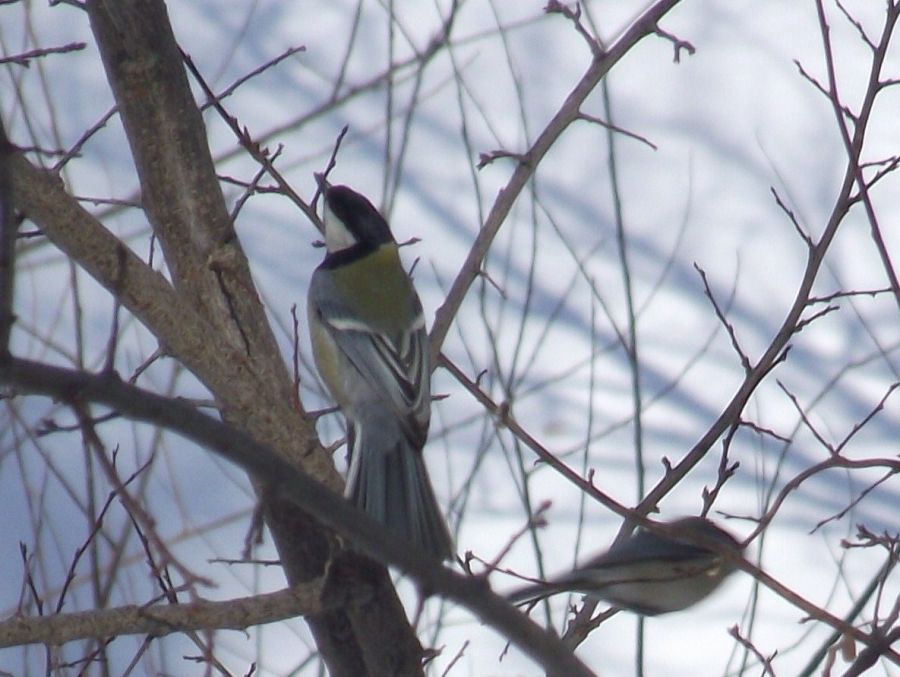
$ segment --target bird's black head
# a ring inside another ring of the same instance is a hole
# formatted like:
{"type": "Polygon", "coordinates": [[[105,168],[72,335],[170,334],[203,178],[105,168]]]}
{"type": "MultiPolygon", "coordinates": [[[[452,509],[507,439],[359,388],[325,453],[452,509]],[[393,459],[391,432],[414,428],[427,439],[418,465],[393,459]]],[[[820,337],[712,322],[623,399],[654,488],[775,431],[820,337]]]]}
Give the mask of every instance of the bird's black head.
{"type": "Polygon", "coordinates": [[[328,188],[325,194],[326,209],[325,218],[325,228],[326,244],[329,252],[333,253],[356,246],[366,249],[375,249],[383,244],[394,241],[389,225],[384,218],[366,197],[343,185],[336,185],[328,188]]]}

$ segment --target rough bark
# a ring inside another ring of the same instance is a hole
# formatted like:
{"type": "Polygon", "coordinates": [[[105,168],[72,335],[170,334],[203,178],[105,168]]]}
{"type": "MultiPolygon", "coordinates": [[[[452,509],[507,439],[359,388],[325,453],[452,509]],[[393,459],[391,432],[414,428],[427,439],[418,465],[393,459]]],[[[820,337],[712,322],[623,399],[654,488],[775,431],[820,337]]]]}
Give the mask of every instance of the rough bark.
{"type": "MultiPolygon", "coordinates": [[[[58,179],[17,158],[14,173],[19,207],[42,228],[44,233],[115,295],[152,332],[171,355],[183,363],[213,394],[224,417],[337,491],[341,485],[330,458],[318,442],[312,423],[294,408],[291,380],[253,284],[248,262],[230,220],[208,148],[202,117],[192,95],[164,3],[159,0],[91,0],[86,7],[131,149],[141,188],[143,209],[164,254],[169,280],[149,267],[72,199],[58,179]]],[[[331,585],[370,583],[374,592],[357,606],[320,613],[307,618],[331,675],[420,674],[422,652],[384,568],[359,556],[347,556],[337,538],[290,504],[271,502],[264,511],[290,584],[314,580],[329,571],[331,585]]]]}

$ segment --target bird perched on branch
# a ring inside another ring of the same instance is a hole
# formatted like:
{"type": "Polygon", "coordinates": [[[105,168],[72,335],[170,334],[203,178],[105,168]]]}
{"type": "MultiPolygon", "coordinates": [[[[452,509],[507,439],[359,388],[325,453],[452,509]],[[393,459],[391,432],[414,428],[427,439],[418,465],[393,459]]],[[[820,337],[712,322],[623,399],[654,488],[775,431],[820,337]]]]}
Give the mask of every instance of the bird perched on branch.
{"type": "Polygon", "coordinates": [[[427,438],[430,419],[430,362],[428,340],[421,303],[401,262],[397,244],[385,219],[365,197],[345,186],[328,186],[325,190],[325,236],[327,256],[313,274],[308,296],[308,315],[314,358],[319,372],[347,420],[350,462],[345,496],[390,531],[435,558],[445,560],[453,556],[453,543],[426,472],[422,451],[427,438]]]}
{"type": "Polygon", "coordinates": [[[509,595],[508,600],[516,604],[532,602],[561,592],[573,592],[597,596],[619,607],[645,615],[657,615],[686,609],[710,595],[735,568],[734,558],[741,558],[743,547],[733,536],[704,517],[687,517],[669,523],[665,534],[639,529],[607,551],[569,573],[549,581],[528,586],[509,595]]]}

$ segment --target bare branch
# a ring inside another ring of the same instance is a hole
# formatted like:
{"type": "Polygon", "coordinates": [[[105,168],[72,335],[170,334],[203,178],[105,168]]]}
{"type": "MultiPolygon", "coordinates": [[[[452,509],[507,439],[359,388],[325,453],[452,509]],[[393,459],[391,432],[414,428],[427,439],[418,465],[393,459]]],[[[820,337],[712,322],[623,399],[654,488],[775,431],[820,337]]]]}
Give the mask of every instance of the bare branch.
{"type": "Polygon", "coordinates": [[[852,510],[868,495],[877,488],[898,474],[898,470],[890,470],[880,478],[861,491],[856,498],[848,502],[844,508],[836,513],[818,522],[812,531],[816,531],[829,522],[836,521],[841,519],[852,510]]]}
{"type": "Polygon", "coordinates": [[[617,41],[598,59],[594,60],[553,117],[529,149],[521,157],[512,176],[498,195],[443,303],[437,311],[430,335],[432,364],[436,365],[442,344],[470,286],[477,276],[493,241],[518,196],[530,179],[540,161],[571,123],[577,120],[584,101],[610,69],[638,42],[656,30],[657,22],[677,4],[680,0],[660,0],[647,9],[617,41]]]}
{"type": "Polygon", "coordinates": [[[211,107],[232,95],[240,86],[269,69],[277,65],[286,59],[299,53],[306,51],[306,46],[290,47],[280,54],[242,76],[217,95],[207,100],[200,108],[204,110],[211,107]]]}
{"type": "Polygon", "coordinates": [[[211,418],[180,402],[139,389],[107,374],[97,376],[5,356],[0,358],[0,381],[28,393],[49,395],[61,399],[96,403],[115,408],[130,418],[163,426],[219,454],[268,486],[271,494],[307,511],[324,524],[350,539],[356,547],[382,561],[395,566],[415,581],[424,594],[440,594],[471,609],[486,623],[495,627],[553,674],[584,675],[592,674],[557,638],[534,624],[501,598],[491,593],[483,581],[456,574],[421,556],[343,498],[304,473],[243,432],[211,418]]]}
{"type": "Polygon", "coordinates": [[[840,0],[835,0],[835,4],[850,24],[856,28],[862,40],[873,52],[877,50],[877,46],[868,35],[862,25],[861,22],[853,17],[840,0]]]}
{"type": "Polygon", "coordinates": [[[513,159],[517,161],[522,161],[523,156],[520,154],[508,151],[500,150],[496,150],[488,153],[479,153],[479,160],[476,166],[479,170],[491,164],[496,160],[506,158],[513,159]]]}
{"type": "MultiPolygon", "coordinates": [[[[825,256],[850,206],[851,193],[858,173],[858,156],[850,155],[835,206],[821,235],[809,253],[805,270],[790,308],[775,336],[762,356],[751,370],[730,401],[714,423],[694,446],[650,492],[636,509],[644,514],[656,507],[658,501],[676,485],[708,452],[714,442],[738,420],[744,407],[759,384],[775,365],[786,357],[789,340],[794,334],[810,298],[812,288],[825,256]]],[[[876,58],[871,65],[869,82],[860,111],[855,132],[853,148],[861,148],[866,135],[867,127],[875,100],[879,92],[878,79],[882,63],[876,58]]],[[[882,44],[887,44],[893,24],[889,16],[882,39],[882,44]]],[[[891,11],[895,13],[900,10],[892,4],[891,11]]]]}
{"type": "Polygon", "coordinates": [[[763,675],[771,675],[771,677],[777,677],[772,665],[772,661],[777,654],[777,650],[768,656],[764,656],[754,644],[749,639],[742,636],[737,625],[733,625],[728,630],[729,634],[733,637],[743,646],[749,650],[756,656],[763,668],[763,675]]]}
{"type": "Polygon", "coordinates": [[[86,47],[86,43],[80,42],[74,42],[63,46],[37,49],[11,56],[5,57],[0,57],[0,65],[9,63],[29,67],[32,59],[39,58],[53,54],[60,54],[78,51],[82,50],[86,47]]]}
{"type": "Polygon", "coordinates": [[[862,429],[877,415],[884,410],[885,403],[888,399],[900,385],[900,382],[894,382],[888,389],[876,405],[868,412],[864,418],[854,424],[850,432],[838,444],[835,449],[836,453],[841,453],[857,433],[862,429]]]}
{"type": "Polygon", "coordinates": [[[204,91],[209,101],[221,118],[233,132],[240,144],[266,171],[276,182],[284,195],[288,197],[307,217],[321,232],[322,228],[314,209],[301,198],[278,170],[274,166],[273,158],[269,158],[270,152],[254,139],[247,128],[241,126],[236,118],[227,112],[221,101],[217,98],[189,55],[182,51],[182,57],[186,66],[204,91]]]}
{"type": "Polygon", "coordinates": [[[613,124],[594,116],[583,113],[579,113],[578,118],[582,120],[597,124],[603,127],[639,141],[643,143],[655,151],[658,150],[658,146],[644,137],[640,135],[613,124]]]}
{"type": "MultiPolygon", "coordinates": [[[[315,176],[317,183],[317,188],[312,200],[310,202],[310,206],[315,213],[318,201],[322,193],[324,185],[326,185],[328,176],[332,170],[336,165],[336,159],[341,145],[345,137],[349,130],[349,124],[343,126],[336,139],[328,162],[325,169],[322,173],[315,176]]],[[[314,224],[320,232],[324,232],[322,228],[322,223],[317,220],[314,224]]]]}
{"type": "Polygon", "coordinates": [[[704,287],[704,292],[706,296],[710,301],[717,317],[726,330],[731,340],[732,345],[739,358],[745,373],[750,374],[752,367],[749,358],[740,346],[734,327],[727,319],[718,304],[711,290],[705,271],[695,262],[694,267],[701,277],[704,287]]]}
{"type": "MultiPolygon", "coordinates": [[[[628,519],[635,519],[634,513],[630,510],[610,497],[571,469],[556,456],[544,447],[517,422],[510,411],[508,403],[497,404],[481,390],[477,384],[466,376],[464,372],[442,353],[439,357],[439,364],[449,371],[451,375],[473,395],[480,404],[521,441],[536,453],[541,460],[549,465],[580,489],[614,512],[628,519]]],[[[640,524],[640,515],[637,520],[640,524]]]]}
{"type": "Polygon", "coordinates": [[[580,2],[576,2],[574,11],[572,8],[558,0],[549,0],[543,11],[549,14],[556,13],[560,14],[571,21],[577,32],[585,41],[589,47],[595,59],[602,58],[603,54],[603,50],[600,43],[581,21],[582,10],[580,2]]]}
{"type": "Polygon", "coordinates": [[[813,248],[813,243],[812,239],[799,224],[793,211],[787,207],[774,187],[770,187],[770,190],[775,199],[777,204],[785,213],[789,218],[795,229],[809,248],[813,248]]]}
{"type": "Polygon", "coordinates": [[[179,604],[136,605],[74,613],[31,617],[17,617],[0,622],[0,648],[35,643],[57,646],[76,640],[93,638],[99,640],[120,635],[147,634],[159,637],[174,633],[195,630],[225,629],[242,630],[255,625],[277,622],[301,615],[318,613],[329,607],[346,604],[355,594],[348,590],[341,594],[334,590],[324,599],[325,586],[322,581],[317,580],[275,592],[222,601],[200,600],[179,604]]]}
{"type": "MultiPolygon", "coordinates": [[[[824,96],[830,101],[832,97],[830,91],[824,86],[813,76],[808,72],[798,60],[793,60],[801,76],[809,82],[824,96]]],[[[842,105],[841,111],[846,117],[849,120],[854,123],[857,121],[857,116],[848,108],[842,105]]]]}
{"type": "Polygon", "coordinates": [[[15,211],[13,197],[13,171],[12,162],[14,149],[6,135],[5,128],[0,121],[0,354],[6,354],[9,349],[10,334],[15,318],[13,310],[16,244],[19,223],[15,211]]]}
{"type": "Polygon", "coordinates": [[[662,29],[657,25],[655,29],[655,34],[673,43],[674,51],[673,59],[674,63],[680,63],[681,59],[681,52],[685,51],[690,55],[695,54],[696,49],[690,42],[683,40],[672,34],[662,29]]]}
{"type": "Polygon", "coordinates": [[[893,290],[889,288],[881,288],[883,289],[867,290],[839,291],[825,296],[811,296],[808,301],[809,305],[824,303],[830,304],[832,301],[843,298],[851,298],[857,296],[868,296],[873,298],[881,294],[889,293],[893,290]]]}
{"type": "MultiPolygon", "coordinates": [[[[830,38],[830,28],[828,24],[822,0],[816,0],[816,5],[829,81],[829,97],[834,109],[836,121],[843,141],[871,230],[872,238],[875,243],[895,297],[898,307],[900,307],[900,281],[883,238],[881,230],[862,170],[860,160],[863,148],[863,129],[857,124],[852,138],[841,113],[843,109],[838,94],[834,60],[830,38]]],[[[875,96],[881,89],[881,72],[891,41],[894,28],[900,14],[900,6],[888,3],[884,25],[878,45],[874,48],[867,93],[859,116],[860,120],[868,119],[875,96]]]]}

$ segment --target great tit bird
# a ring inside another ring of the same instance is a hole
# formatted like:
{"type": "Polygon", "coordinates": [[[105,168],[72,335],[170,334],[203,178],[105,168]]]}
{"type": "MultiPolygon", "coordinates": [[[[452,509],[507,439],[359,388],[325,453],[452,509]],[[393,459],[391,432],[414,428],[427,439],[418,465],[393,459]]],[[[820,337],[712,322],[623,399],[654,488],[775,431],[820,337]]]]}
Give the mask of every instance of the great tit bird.
{"type": "Polygon", "coordinates": [[[687,517],[669,523],[671,535],[664,535],[640,528],[607,551],[567,574],[547,582],[528,586],[509,595],[508,600],[516,604],[529,603],[560,592],[574,592],[596,596],[624,609],[651,616],[683,610],[707,598],[735,568],[734,562],[722,555],[722,550],[740,558],[743,546],[731,535],[704,517],[687,517]],[[721,547],[714,549],[703,546],[702,541],[721,547]]]}
{"type": "Polygon", "coordinates": [[[446,560],[454,555],[452,540],[428,477],[422,454],[430,423],[430,356],[422,305],[401,262],[397,245],[385,219],[365,197],[347,187],[338,185],[325,187],[325,222],[326,257],[313,274],[308,296],[308,316],[314,359],[320,374],[347,420],[349,464],[345,496],[390,531],[435,559],[446,560]]]}

